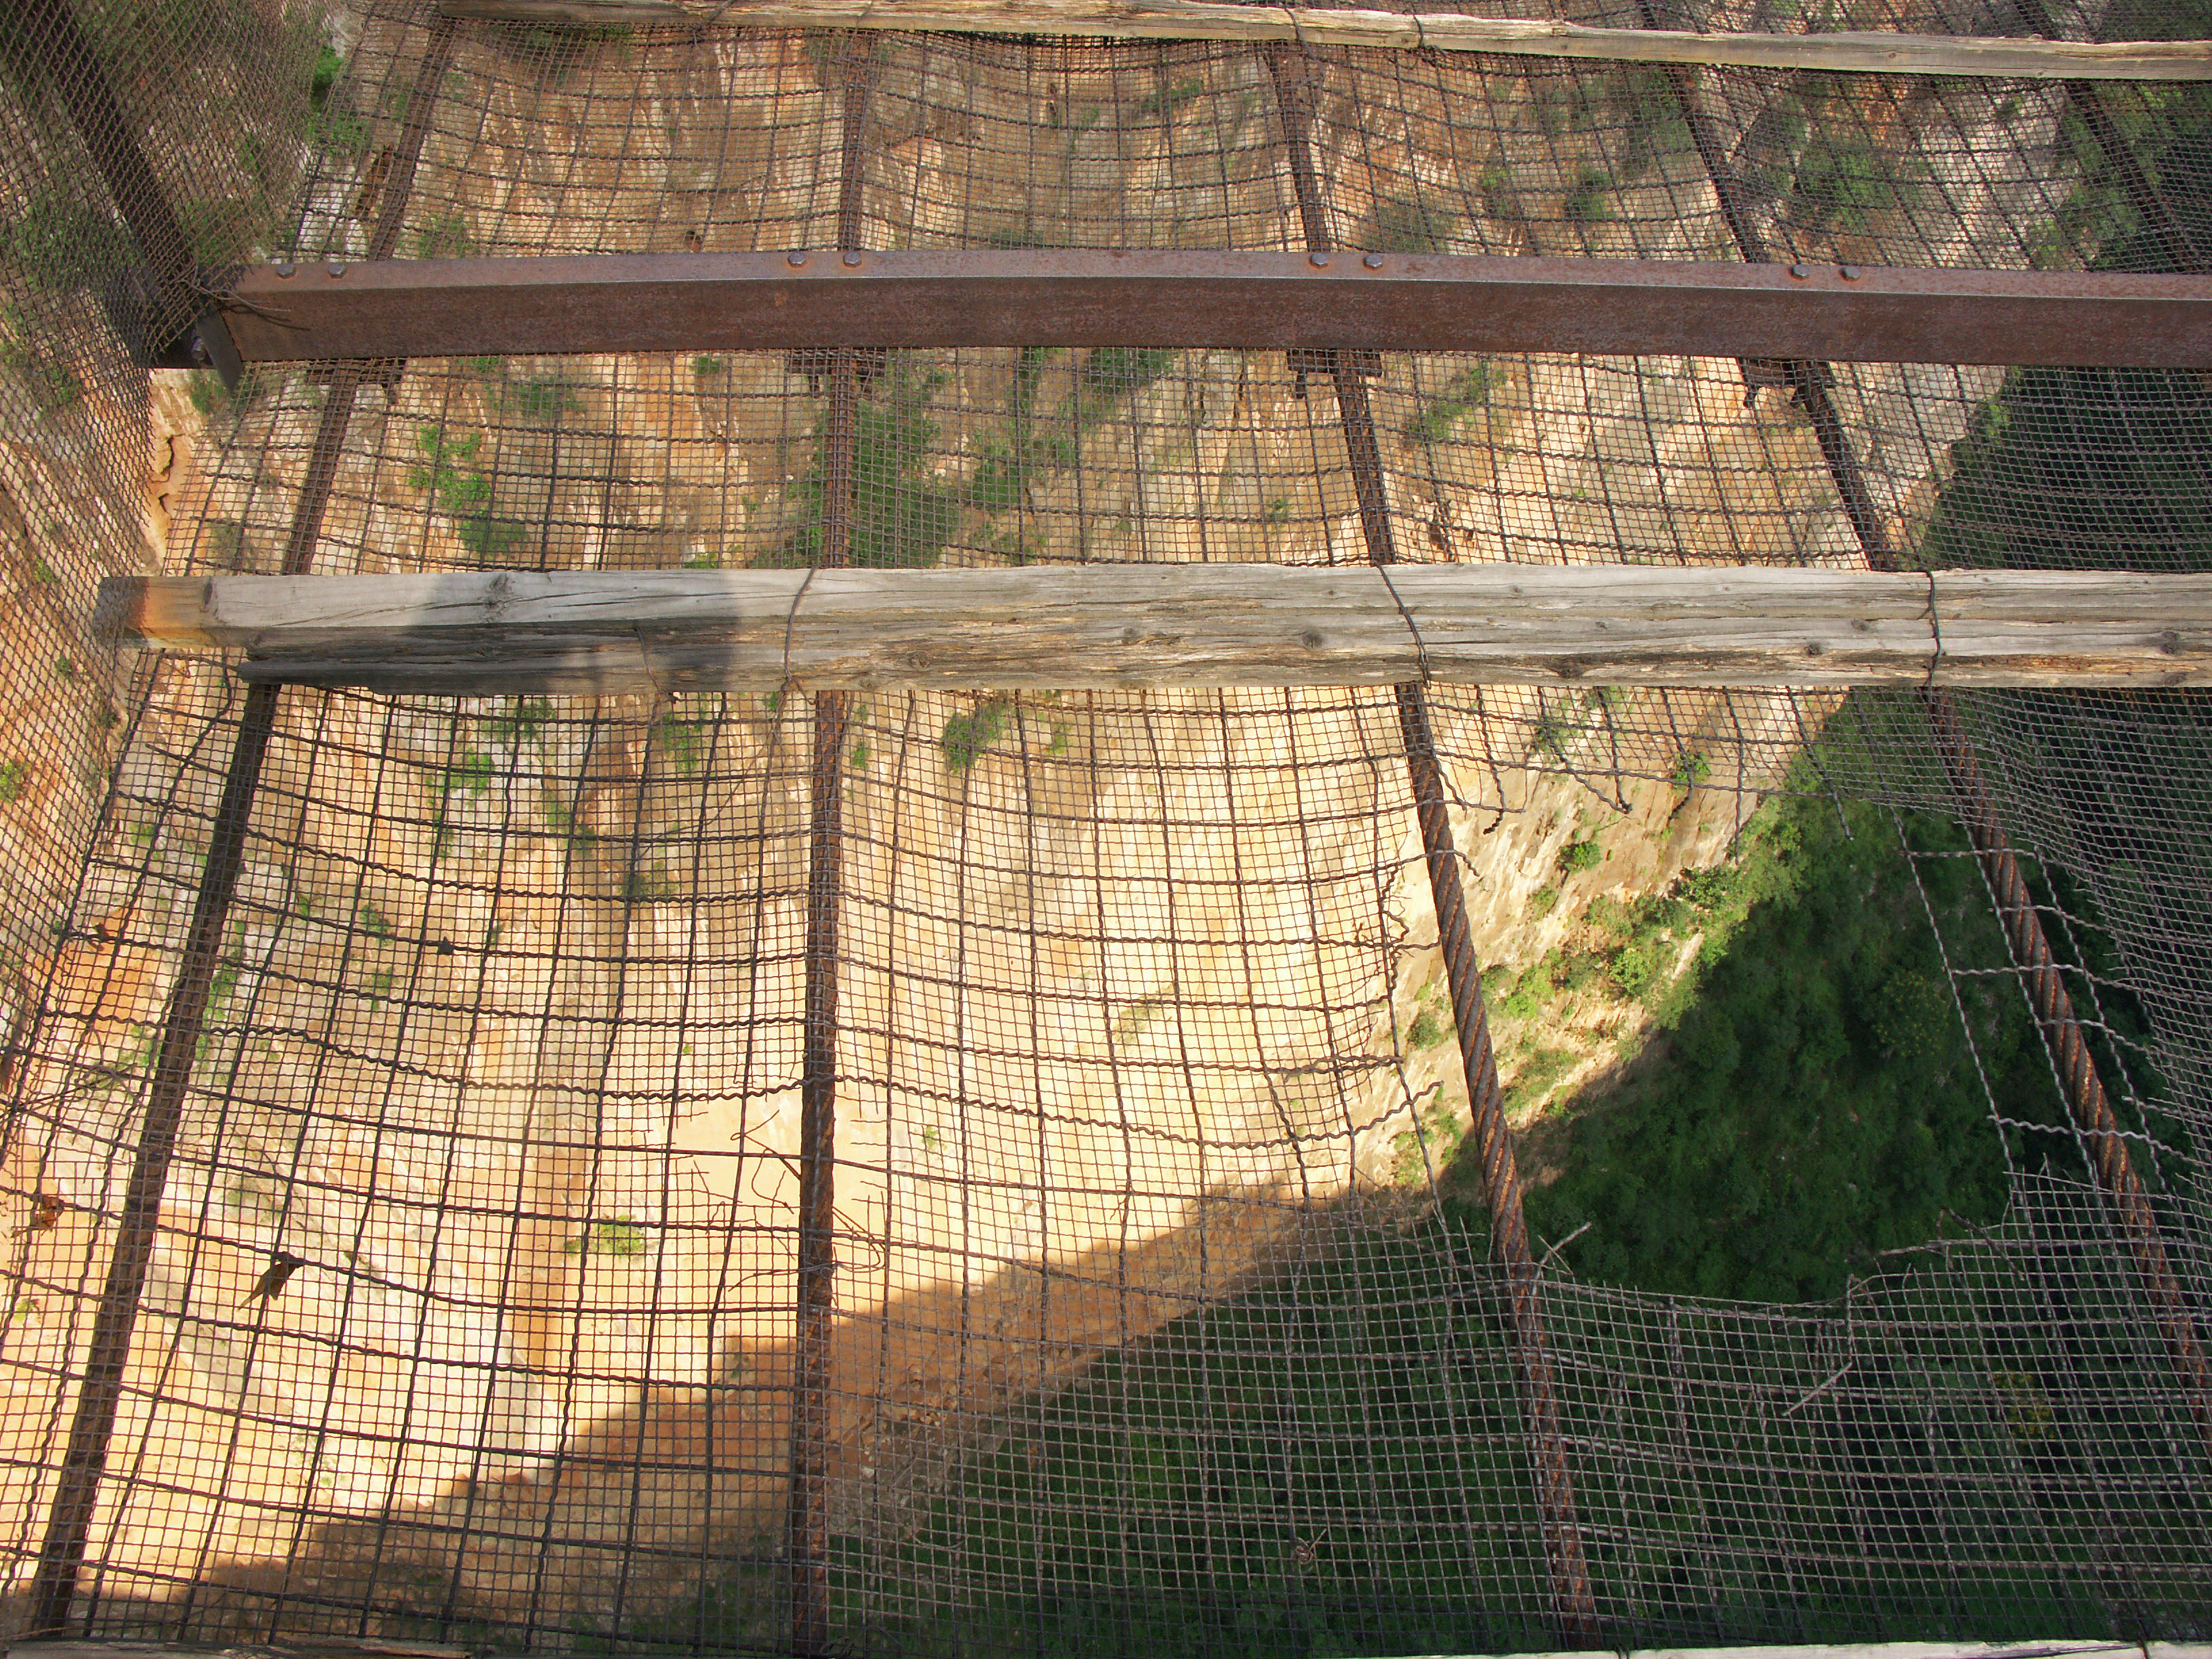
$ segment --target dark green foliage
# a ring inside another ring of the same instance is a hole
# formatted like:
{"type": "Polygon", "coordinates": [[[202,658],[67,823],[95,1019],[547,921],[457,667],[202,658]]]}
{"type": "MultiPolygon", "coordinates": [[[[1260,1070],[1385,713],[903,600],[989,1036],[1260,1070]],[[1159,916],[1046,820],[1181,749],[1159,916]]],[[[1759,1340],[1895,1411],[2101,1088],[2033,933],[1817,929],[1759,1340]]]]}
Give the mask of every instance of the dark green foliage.
{"type": "MultiPolygon", "coordinates": [[[[917,374],[902,358],[895,361],[875,395],[863,399],[858,408],[854,458],[854,502],[847,560],[854,567],[923,568],[934,565],[958,526],[961,506],[958,489],[935,476],[929,465],[939,432],[928,410],[929,400],[948,379],[942,369],[917,374]]],[[[824,414],[815,426],[815,464],[791,490],[801,522],[785,545],[764,562],[780,567],[808,567],[820,562],[824,477],[824,414]]]]}
{"type": "Polygon", "coordinates": [[[1613,219],[1617,216],[1610,199],[1614,185],[1612,177],[1602,167],[1587,163],[1577,171],[1575,185],[1563,198],[1562,214],[1570,222],[1592,222],[1613,219]]]}
{"type": "Polygon", "coordinates": [[[35,194],[21,213],[0,230],[0,256],[34,289],[50,294],[66,293],[119,272],[137,259],[134,246],[124,228],[106,215],[59,192],[49,191],[35,194]]]}
{"type": "Polygon", "coordinates": [[[552,719],[553,710],[549,698],[518,698],[508,713],[494,718],[489,723],[493,741],[518,750],[524,743],[538,741],[544,726],[552,719]]]}
{"type": "Polygon", "coordinates": [[[1420,1009],[1407,1029],[1407,1045],[1416,1051],[1425,1051],[1440,1046],[1452,1036],[1454,1028],[1449,1009],[1430,1005],[1420,1009]]]}
{"type": "Polygon", "coordinates": [[[27,763],[19,758],[0,762],[0,805],[12,805],[22,798],[28,787],[30,774],[27,763]]]}
{"type": "MultiPolygon", "coordinates": [[[[1979,1078],[1912,875],[1887,814],[1876,808],[1790,797],[1763,809],[1735,866],[1686,878],[1669,899],[1605,915],[1622,939],[1610,970],[1627,993],[1650,985],[1668,943],[1662,924],[1680,929],[1753,894],[1741,925],[1705,963],[1694,1000],[1672,1011],[1664,1047],[1614,1100],[1585,1103],[1561,1178],[1528,1195],[1530,1226],[1553,1239],[1594,1223],[1569,1253],[1583,1276],[1656,1290],[1773,1301],[1832,1296],[1879,1252],[1936,1237],[1951,1215],[1978,1224],[1995,1219],[2005,1200],[2005,1169],[1979,1078]]],[[[2058,1107],[2039,1035],[2008,982],[1972,981],[1976,1042],[2001,1112],[2030,1121],[2052,1121],[2058,1107]]],[[[1919,866],[1960,966],[1996,967],[2007,959],[1971,860],[1942,858],[1919,866]]],[[[1912,817],[1906,831],[1923,850],[1963,851],[1956,828],[1932,817],[1912,817]]]]}
{"type": "Polygon", "coordinates": [[[1788,210],[1792,222],[1809,230],[1837,229],[1856,234],[1868,232],[1877,215],[1899,205],[1903,198],[1893,167],[1858,134],[1834,137],[1818,132],[1799,156],[1788,210]]]}
{"type": "MultiPolygon", "coordinates": [[[[930,413],[931,401],[950,378],[942,369],[917,374],[904,357],[894,357],[884,381],[859,404],[854,459],[854,499],[848,562],[855,566],[924,568],[935,565],[969,510],[991,518],[1014,508],[1030,482],[1075,465],[1084,434],[1108,417],[1129,397],[1164,376],[1176,358],[1172,349],[1101,347],[1089,352],[1076,372],[1074,392],[1049,414],[1037,410],[1041,377],[1055,349],[1026,349],[1019,355],[1011,389],[1006,427],[976,441],[980,457],[965,482],[940,475],[939,427],[930,413]]],[[[799,513],[799,527],[764,563],[781,567],[811,566],[820,561],[823,453],[822,422],[817,422],[814,465],[791,492],[799,513]]]]}
{"type": "Polygon", "coordinates": [[[1594,869],[1604,860],[1603,849],[1594,837],[1571,841],[1562,848],[1557,860],[1557,867],[1561,876],[1571,876],[1594,869]]]}
{"type": "MultiPolygon", "coordinates": [[[[1079,372],[1079,386],[1087,400],[1121,398],[1155,382],[1165,374],[1177,354],[1174,348],[1109,347],[1096,348],[1088,353],[1079,372]]],[[[1086,426],[1104,414],[1103,408],[1094,408],[1086,426]]]]}
{"type": "Polygon", "coordinates": [[[344,58],[331,44],[322,46],[311,76],[307,132],[309,143],[337,154],[354,155],[366,147],[368,137],[368,125],[333,95],[345,80],[347,67],[344,58]]]}
{"type": "Polygon", "coordinates": [[[903,1652],[1309,1659],[1328,1654],[1493,1651],[1547,1645],[1540,1624],[1484,1607],[1478,1585],[1542,1570],[1521,1449],[1497,1431],[1512,1419],[1510,1372],[1489,1322],[1446,1295],[1407,1302],[1408,1277],[1436,1271],[1428,1239],[1373,1239],[1094,1363],[1066,1390],[1037,1403],[1030,1428],[971,1461],[951,1486],[918,1509],[916,1530],[872,1567],[927,1587],[951,1563],[987,1571],[1003,1590],[957,1607],[908,1601],[881,1634],[885,1646],[903,1652]],[[1358,1520],[1379,1488],[1403,1521],[1382,1538],[1358,1520]],[[1492,1524],[1470,1529],[1463,1517],[1477,1511],[1492,1524]]]}
{"type": "Polygon", "coordinates": [[[494,772],[492,759],[483,752],[471,750],[465,753],[458,764],[446,769],[442,775],[441,794],[450,794],[458,791],[465,791],[472,797],[480,798],[489,793],[494,772]]]}
{"type": "Polygon", "coordinates": [[[661,716],[654,726],[654,739],[667,759],[679,774],[688,776],[696,772],[708,754],[711,742],[712,721],[707,719],[686,720],[671,712],[661,716]]]}

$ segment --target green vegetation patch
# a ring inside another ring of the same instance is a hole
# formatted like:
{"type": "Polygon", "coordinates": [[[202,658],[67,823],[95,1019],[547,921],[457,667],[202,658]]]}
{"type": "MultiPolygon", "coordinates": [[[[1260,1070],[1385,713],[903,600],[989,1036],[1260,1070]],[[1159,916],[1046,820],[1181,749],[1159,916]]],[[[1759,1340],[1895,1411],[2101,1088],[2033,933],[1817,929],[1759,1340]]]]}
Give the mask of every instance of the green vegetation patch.
{"type": "Polygon", "coordinates": [[[1006,732],[1013,713],[1011,698],[993,698],[948,718],[940,733],[940,748],[948,770],[957,775],[968,771],[1006,732]]]}
{"type": "Polygon", "coordinates": [[[453,434],[434,426],[423,426],[417,433],[417,447],[426,463],[410,469],[406,477],[409,487],[430,493],[437,510],[454,521],[457,538],[466,550],[481,559],[494,559],[514,550],[524,539],[525,526],[516,520],[499,516],[495,510],[495,490],[490,477],[474,465],[484,442],[484,433],[453,434]]]}
{"type": "Polygon", "coordinates": [[[1450,439],[1465,416],[1486,405],[1503,377],[1488,359],[1480,360],[1452,378],[1438,393],[1423,402],[1401,431],[1408,441],[1428,447],[1450,439]]]}
{"type": "Polygon", "coordinates": [[[1378,197],[1355,231],[1352,245],[1365,251],[1407,254],[1443,252],[1460,226],[1460,216],[1443,199],[1416,189],[1404,193],[1378,197]]]}
{"type": "Polygon", "coordinates": [[[645,1255],[649,1245],[645,1231],[635,1215],[625,1212],[613,1218],[592,1220],[582,1233],[568,1240],[563,1247],[565,1254],[582,1257],[594,1255],[630,1259],[645,1255]]]}
{"type": "MultiPolygon", "coordinates": [[[[1997,1218],[2006,1197],[2006,1168],[1980,1079],[1985,1072],[2002,1113],[2030,1122],[2053,1121],[2057,1106],[2039,1036],[2008,980],[1972,981],[1979,1068],[1893,820],[1881,808],[1793,795],[1770,803],[1753,819],[1733,865],[1685,877],[1672,893],[1630,905],[1593,906],[1590,920],[1613,943],[1593,956],[1624,995],[1667,990],[1667,966],[1691,933],[1705,934],[1694,969],[1659,1004],[1661,1036],[1618,1090],[1577,1103],[1560,1176],[1528,1195],[1530,1227],[1554,1240],[1591,1224],[1567,1253],[1582,1276],[1652,1290],[1784,1302],[1832,1296],[1882,1252],[1997,1218]]],[[[2008,959],[1972,860],[1924,859],[1918,867],[1958,966],[1997,968],[2008,959]]],[[[1911,817],[1905,831],[1917,851],[1965,852],[1964,836],[1943,819],[1911,817]]]]}

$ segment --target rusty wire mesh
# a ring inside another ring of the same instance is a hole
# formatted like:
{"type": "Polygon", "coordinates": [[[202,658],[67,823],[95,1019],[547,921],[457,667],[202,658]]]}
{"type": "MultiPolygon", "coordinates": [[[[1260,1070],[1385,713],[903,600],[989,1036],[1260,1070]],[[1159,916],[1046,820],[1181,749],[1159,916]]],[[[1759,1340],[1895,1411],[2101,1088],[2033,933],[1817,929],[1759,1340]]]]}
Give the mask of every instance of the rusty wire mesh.
{"type": "MultiPolygon", "coordinates": [[[[839,740],[836,1311],[823,1457],[832,1636],[872,1651],[1434,1651],[1559,1644],[1555,1587],[1510,1357],[1507,1289],[1441,1190],[1465,1081],[1410,1036],[1442,970],[1389,691],[877,696],[839,740]]],[[[184,1097],[73,1626],[103,1636],[326,1632],[528,1649],[777,1649],[786,1644],[814,711],[799,693],[639,700],[391,698],[288,689],[277,703],[184,1097]]],[[[1723,181],[1665,71],[1417,53],[439,23],[416,5],[85,9],[82,16],[177,200],[213,202],[205,264],[357,257],[399,212],[397,253],[435,257],[833,246],[857,83],[861,240],[875,247],[1283,247],[1305,243],[1279,99],[1306,98],[1333,236],[1346,246],[1726,259],[1743,252],[1722,198],[1735,193],[1775,255],[1900,264],[2155,269],[2209,232],[2203,93],[2108,87],[2104,112],[2163,182],[2182,229],[2156,225],[2057,83],[1697,70],[1694,117],[1718,132],[1723,181]]],[[[85,630],[97,576],[273,570],[295,552],[301,498],[334,398],[340,456],[311,543],[315,572],[813,564],[835,487],[823,364],[761,354],[418,362],[157,380],[150,409],[114,296],[134,262],[97,178],[8,40],[5,761],[10,1021],[0,1488],[19,1593],[31,1584],[246,696],[224,663],[118,660],[85,630]],[[145,436],[162,451],[158,509],[143,510],[145,436]]],[[[1838,1301],[1761,1307],[1633,1293],[1548,1265],[1540,1295],[1601,1634],[1607,1642],[2203,1633],[2207,1445],[2058,1081],[2027,1104],[1990,1093],[2011,1196],[2001,1222],[1876,1265],[1838,1301]]],[[[1422,560],[2202,568],[2212,409],[2200,376],[1839,365],[1795,386],[1776,366],[1725,360],[1387,356],[1365,377],[1398,556],[1422,560]]],[[[851,461],[853,562],[1365,562],[1367,543],[1331,371],[1263,356],[1158,348],[894,353],[868,368],[851,461]]],[[[2201,1320],[2209,896],[2202,699],[2195,695],[2003,693],[1956,699],[2201,1320]]],[[[1586,814],[1660,851],[1637,879],[1718,862],[1761,796],[1785,787],[1905,811],[1955,810],[1954,785],[1915,698],[1517,689],[1430,694],[1480,935],[1533,963],[1562,937],[1557,860],[1586,814]]],[[[2023,978],[1984,896],[1929,906],[1957,1016],[1981,1038],[2023,978]]],[[[1899,7],[1866,26],[2019,33],[2033,19],[1899,7]]],[[[2197,32],[2192,15],[2067,15],[2074,33],[2197,32]]],[[[1908,845],[1932,892],[1953,893],[1964,844],[1908,845]]],[[[1771,6],[1697,19],[1713,27],[1796,27],[1771,6]]]]}

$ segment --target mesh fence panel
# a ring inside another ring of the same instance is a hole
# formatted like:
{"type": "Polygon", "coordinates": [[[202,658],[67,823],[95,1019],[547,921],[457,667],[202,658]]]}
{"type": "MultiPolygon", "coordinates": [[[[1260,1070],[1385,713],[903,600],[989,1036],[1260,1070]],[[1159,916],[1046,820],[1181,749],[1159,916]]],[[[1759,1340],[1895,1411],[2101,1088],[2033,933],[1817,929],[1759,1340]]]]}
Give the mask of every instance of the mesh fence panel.
{"type": "MultiPolygon", "coordinates": [[[[1389,690],[921,694],[854,699],[828,785],[842,813],[836,960],[835,1312],[821,1459],[830,1633],[840,1648],[914,1652],[1414,1652],[1560,1644],[1556,1520],[1539,1496],[1547,1443],[1565,1447],[1594,1635],[1610,1644],[2203,1634],[2210,1621],[2203,1431],[2056,1073],[2035,1101],[1986,1089],[2009,1204],[1996,1225],[1893,1255],[1817,1305],[1717,1303],[1578,1281],[1547,1256],[1539,1296],[1559,1422],[1550,1443],[1517,1378],[1516,1314],[1447,1165],[1468,1109],[1450,1047],[1416,1040],[1440,933],[1389,690]]],[[[814,700],[774,696],[398,698],[287,689],[236,858],[74,1626],[98,1635],[234,1640],[319,1631],[516,1650],[788,1647],[811,843],[823,807],[814,700]]],[[[776,249],[834,246],[851,111],[862,242],[874,248],[1304,247],[1293,95],[1309,115],[1331,237],[1389,252],[2170,269],[2205,237],[2202,88],[1663,68],[1235,45],[440,22],[428,8],[85,7],[74,15],[190,236],[198,303],[252,256],[306,260],[776,249]],[[2098,136],[2117,130],[2163,191],[2163,220],[2098,136]]],[[[11,1027],[3,1545],[24,1613],[249,695],[218,658],[117,661],[85,619],[97,576],[140,568],[273,574],[817,565],[823,557],[836,370],[824,353],[420,360],[260,369],[222,387],[138,366],[184,302],[149,315],[128,212],[36,66],[52,44],[6,36],[8,738],[0,768],[11,1027]]],[[[1385,354],[1357,370],[1397,558],[1420,562],[2201,568],[2208,416],[2203,377],[1954,366],[1385,354]]],[[[881,567],[1256,561],[1355,565],[1372,556],[1329,364],[1168,347],[892,352],[865,362],[850,461],[852,563],[881,567]]],[[[1533,963],[1596,895],[1721,862],[1761,797],[1784,789],[1954,813],[1957,765],[1914,695],[1431,688],[1458,866],[1485,960],[1533,963]],[[1625,869],[1561,874],[1584,817],[1601,818],[1625,869]]],[[[2205,1286],[2206,778],[2198,693],[1983,693],[1951,698],[1955,725],[2026,866],[2187,1309],[2205,1286]]],[[[2008,956],[1983,861],[1906,842],[1978,1057],[2034,977],[2008,956]]],[[[2033,33],[2043,26],[1979,8],[1874,8],[1850,21],[1947,33],[2033,33]]],[[[1733,6],[1691,18],[1595,9],[1577,21],[1795,31],[1801,19],[1733,6]]],[[[2064,13],[2077,37],[2202,33],[2202,19],[2064,13]]]]}

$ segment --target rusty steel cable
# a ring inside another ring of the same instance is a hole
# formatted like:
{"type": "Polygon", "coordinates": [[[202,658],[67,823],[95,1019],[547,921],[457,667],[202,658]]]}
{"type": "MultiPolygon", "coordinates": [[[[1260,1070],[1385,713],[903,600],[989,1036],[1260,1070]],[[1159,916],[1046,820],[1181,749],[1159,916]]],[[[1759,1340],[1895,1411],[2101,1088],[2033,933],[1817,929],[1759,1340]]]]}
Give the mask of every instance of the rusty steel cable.
{"type": "MultiPolygon", "coordinates": [[[[1550,1562],[1557,1638],[1570,1647],[1595,1647],[1601,1641],[1597,1609],[1576,1512],[1574,1484],[1541,1313],[1540,1275],[1529,1248],[1512,1130],[1506,1119],[1449,819],[1448,794],[1437,753],[1425,688],[1410,683],[1394,689],[1398,718],[1447,975],[1492,1234],[1492,1256],[1507,1276],[1516,1366],[1521,1378],[1546,1555],[1550,1562]]],[[[1358,353],[1340,349],[1330,353],[1330,367],[1369,561],[1386,568],[1396,560],[1372,411],[1358,353]]],[[[1331,252],[1336,245],[1328,203],[1313,157],[1304,67],[1298,56],[1272,47],[1266,54],[1306,240],[1316,252],[1331,252]]]]}

